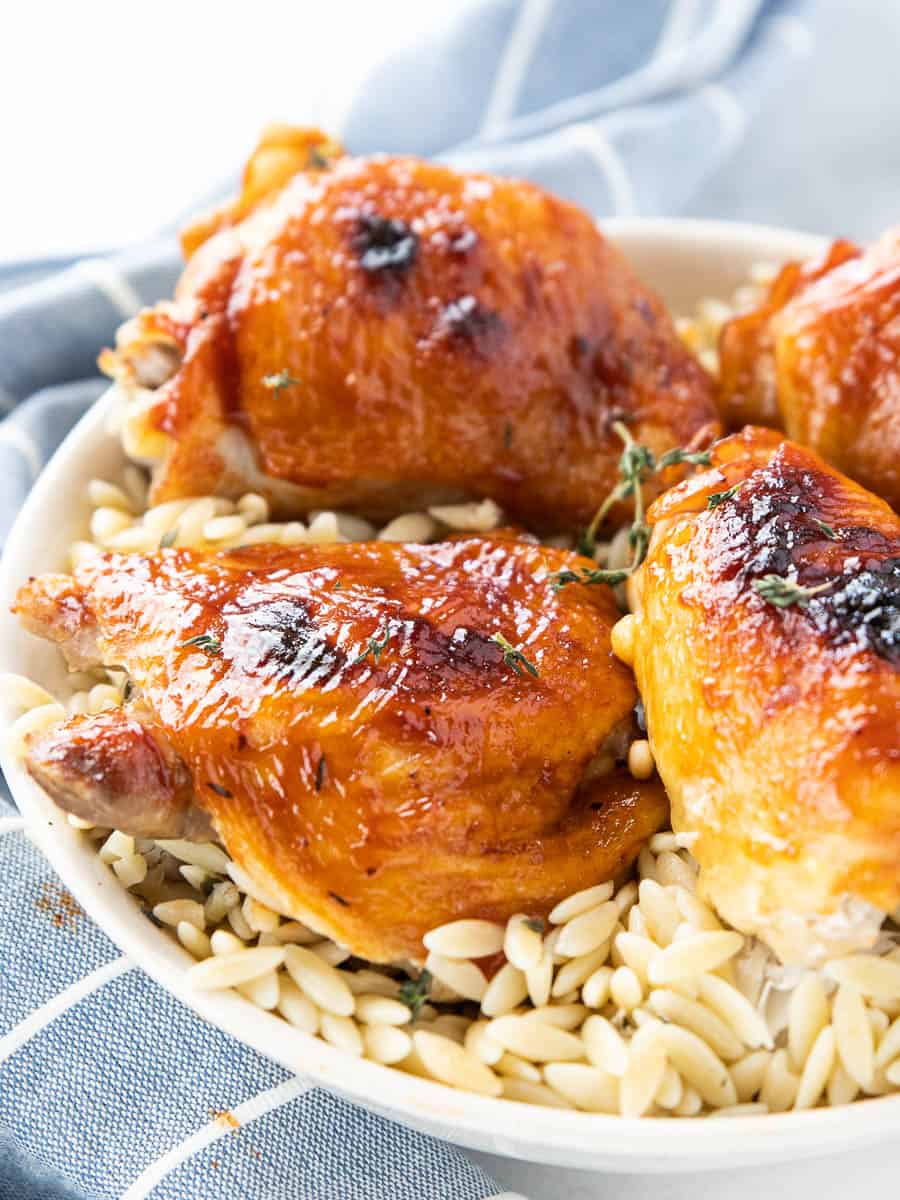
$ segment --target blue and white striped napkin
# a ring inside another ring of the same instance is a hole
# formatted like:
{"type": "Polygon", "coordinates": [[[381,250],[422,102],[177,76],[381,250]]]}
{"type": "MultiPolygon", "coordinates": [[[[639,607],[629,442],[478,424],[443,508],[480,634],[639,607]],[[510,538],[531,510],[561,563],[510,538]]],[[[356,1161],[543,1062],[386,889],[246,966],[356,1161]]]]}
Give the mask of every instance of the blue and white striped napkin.
{"type": "MultiPolygon", "coordinates": [[[[476,1200],[498,1195],[498,1186],[458,1150],[359,1110],[304,1082],[196,1018],[122,956],[101,931],[72,907],[49,866],[30,842],[8,798],[0,800],[0,1200],[65,1196],[165,1200],[476,1200]],[[235,1132],[214,1116],[226,1109],[241,1123],[235,1132]]],[[[440,6],[440,27],[414,50],[377,65],[337,134],[352,151],[398,150],[438,157],[454,165],[525,176],[603,215],[678,213],[740,139],[749,119],[807,44],[801,0],[506,0],[440,6]]],[[[179,267],[173,240],[166,240],[112,258],[78,263],[62,273],[0,295],[0,406],[10,413],[0,426],[0,537],[4,537],[36,475],[64,435],[104,388],[93,363],[121,320],[170,292],[179,267]]]]}

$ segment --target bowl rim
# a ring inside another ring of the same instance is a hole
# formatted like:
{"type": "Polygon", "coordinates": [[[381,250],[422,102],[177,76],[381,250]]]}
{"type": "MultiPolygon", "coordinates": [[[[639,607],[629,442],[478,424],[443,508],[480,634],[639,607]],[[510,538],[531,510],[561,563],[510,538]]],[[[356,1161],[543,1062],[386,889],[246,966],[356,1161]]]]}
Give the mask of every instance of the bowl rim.
{"type": "MultiPolygon", "coordinates": [[[[88,914],[132,962],[204,1019],[293,1072],[392,1119],[461,1144],[485,1147],[487,1134],[492,1152],[548,1161],[570,1152],[573,1165],[589,1165],[592,1155],[622,1170],[695,1170],[724,1164],[728,1159],[759,1162],[800,1157],[869,1143],[900,1128],[900,1095],[871,1098],[840,1107],[745,1117],[739,1120],[680,1120],[657,1117],[635,1118],[534,1106],[457,1091],[448,1086],[350,1055],[256,1007],[236,993],[196,992],[187,985],[184,968],[195,960],[144,915],[82,837],[59,817],[59,811],[18,763],[3,738],[0,763],[30,835],[88,914]]],[[[96,449],[112,437],[105,429],[114,400],[111,388],[85,415],[63,441],[35,483],[12,528],[0,564],[0,669],[16,671],[17,644],[23,633],[8,609],[15,590],[28,577],[35,529],[48,522],[47,512],[66,504],[66,482],[79,472],[87,478],[96,449]]],[[[785,258],[819,253],[828,239],[772,227],[722,221],[626,218],[601,222],[605,232],[626,250],[637,245],[650,250],[680,241],[707,253],[750,248],[762,258],[785,258]]],[[[0,715],[7,724],[14,716],[9,700],[0,697],[0,715]]]]}

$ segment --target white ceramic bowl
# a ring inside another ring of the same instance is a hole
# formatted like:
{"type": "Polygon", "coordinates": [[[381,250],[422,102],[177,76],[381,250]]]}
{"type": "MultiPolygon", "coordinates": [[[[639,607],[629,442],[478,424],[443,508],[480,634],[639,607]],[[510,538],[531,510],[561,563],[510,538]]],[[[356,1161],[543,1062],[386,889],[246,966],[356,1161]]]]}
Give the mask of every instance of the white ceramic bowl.
{"type": "MultiPolygon", "coordinates": [[[[900,1096],[865,1101],[841,1108],[728,1120],[628,1119],[531,1106],[467,1094],[347,1055],[256,1008],[235,993],[193,993],[185,986],[184,971],[193,959],[144,917],[85,841],[61,820],[48,798],[16,763],[5,756],[1,762],[16,800],[37,841],[77,900],[129,957],[204,1018],[298,1074],[397,1121],[461,1145],[519,1158],[574,1167],[637,1172],[674,1172],[800,1158],[896,1137],[900,1129],[900,1096]]],[[[105,403],[101,401],[66,439],[38,481],[11,534],[0,567],[0,668],[32,677],[52,690],[65,682],[59,657],[49,644],[24,634],[8,610],[16,589],[29,575],[61,567],[69,541],[86,534],[85,484],[91,477],[116,478],[123,460],[117,441],[104,430],[105,403]]],[[[727,223],[662,220],[622,220],[603,225],[645,279],[663,295],[675,313],[688,313],[701,296],[729,296],[755,263],[810,255],[822,249],[822,239],[778,230],[727,223]]],[[[5,721],[16,714],[2,710],[5,721]]]]}

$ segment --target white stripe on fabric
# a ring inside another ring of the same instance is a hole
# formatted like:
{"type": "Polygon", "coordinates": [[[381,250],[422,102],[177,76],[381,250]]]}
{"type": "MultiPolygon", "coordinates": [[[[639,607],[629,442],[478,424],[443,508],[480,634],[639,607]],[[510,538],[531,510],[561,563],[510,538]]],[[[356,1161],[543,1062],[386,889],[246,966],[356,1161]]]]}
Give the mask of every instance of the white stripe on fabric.
{"type": "Polygon", "coordinates": [[[20,817],[9,817],[7,818],[0,818],[0,836],[7,833],[23,831],[26,826],[24,818],[20,817]]]}
{"type": "Polygon", "coordinates": [[[7,421],[0,428],[0,445],[6,444],[19,451],[25,460],[33,476],[37,477],[43,466],[43,460],[38,447],[31,437],[20,425],[7,421]]]}
{"type": "Polygon", "coordinates": [[[71,268],[73,272],[83,276],[97,287],[110,302],[126,318],[133,316],[143,307],[142,300],[128,279],[110,260],[98,258],[82,260],[71,268]]]}
{"type": "Polygon", "coordinates": [[[611,216],[626,216],[636,214],[636,201],[634,191],[624,161],[599,127],[595,124],[581,123],[560,131],[560,137],[589,153],[604,175],[609,185],[613,206],[611,216]]]}
{"type": "Polygon", "coordinates": [[[729,0],[728,5],[719,0],[717,7],[686,42],[664,56],[654,56],[634,71],[596,90],[555,102],[538,111],[509,119],[479,137],[457,144],[444,153],[444,157],[478,145],[502,140],[533,138],[565,125],[586,120],[627,104],[646,103],[664,94],[701,85],[704,80],[715,78],[736,54],[757,16],[762,0],[729,0]]]}
{"type": "Polygon", "coordinates": [[[127,957],[122,956],[102,966],[76,982],[34,1011],[0,1040],[0,1063],[12,1055],[23,1045],[63,1013],[82,1000],[128,970],[133,969],[134,965],[127,957]]]}
{"type": "Polygon", "coordinates": [[[526,0],[511,31],[497,70],[480,129],[481,136],[491,132],[514,114],[521,87],[542,35],[553,0],[526,0]]]}
{"type": "MultiPolygon", "coordinates": [[[[134,1181],[123,1195],[121,1200],[144,1200],[165,1177],[186,1160],[226,1134],[233,1130],[222,1121],[213,1120],[196,1131],[185,1140],[149,1165],[134,1181]]],[[[248,1124],[311,1089],[313,1085],[309,1081],[295,1077],[260,1093],[232,1109],[231,1114],[240,1125],[248,1124]]]]}

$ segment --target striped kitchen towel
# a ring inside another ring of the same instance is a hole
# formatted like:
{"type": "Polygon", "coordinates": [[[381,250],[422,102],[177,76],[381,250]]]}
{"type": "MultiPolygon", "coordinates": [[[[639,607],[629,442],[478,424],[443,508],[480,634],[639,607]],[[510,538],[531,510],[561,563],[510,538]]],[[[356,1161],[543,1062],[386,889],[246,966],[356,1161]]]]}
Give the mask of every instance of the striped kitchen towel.
{"type": "MultiPolygon", "coordinates": [[[[499,1194],[497,1185],[458,1150],[358,1109],[297,1078],[195,1017],[142,973],[78,909],[30,841],[8,798],[1,797],[0,819],[0,1200],[63,1196],[166,1200],[478,1200],[499,1194]],[[236,1128],[215,1113],[231,1112],[236,1128]]],[[[676,213],[737,143],[753,111],[807,45],[802,0],[587,0],[483,0],[440,7],[432,37],[372,69],[338,134],[352,151],[397,150],[435,156],[453,164],[528,177],[602,215],[676,213]]],[[[0,426],[0,537],[5,536],[35,476],[61,439],[104,388],[93,363],[121,320],[170,291],[179,267],[172,239],[107,259],[80,262],[61,273],[0,294],[0,406],[10,413],[0,426]]]]}

